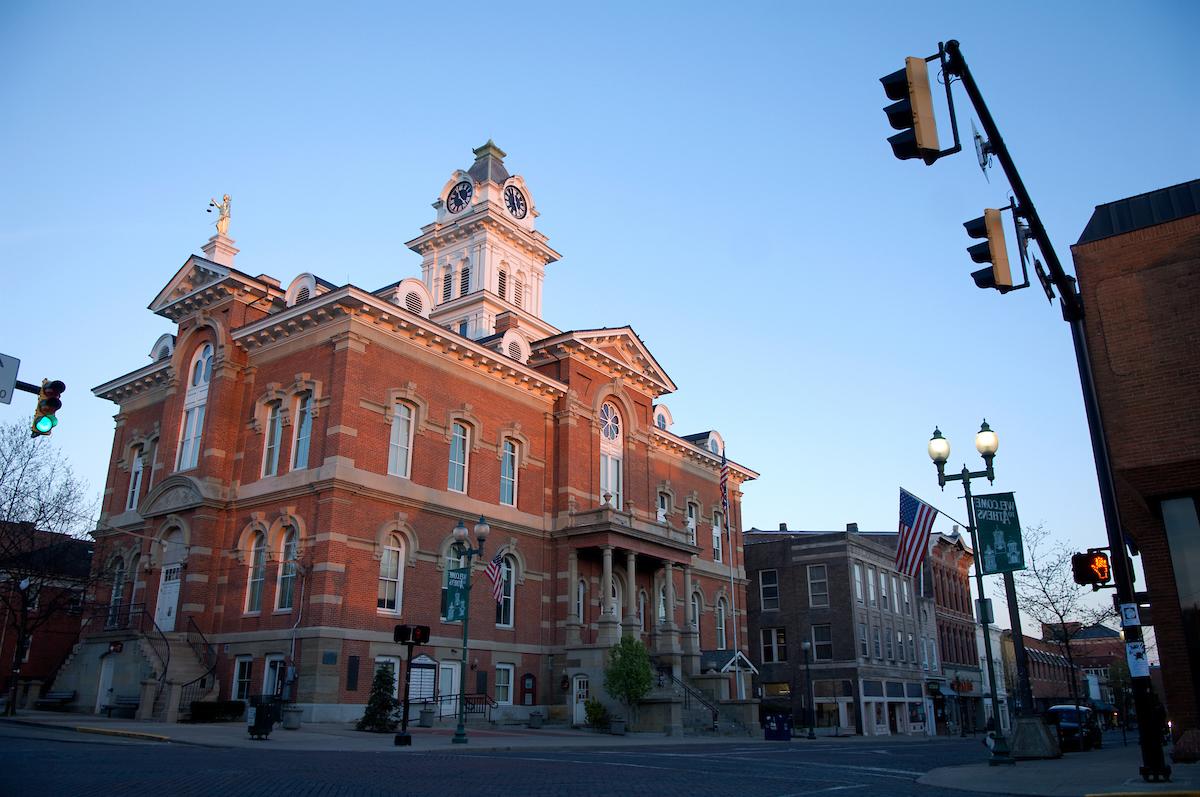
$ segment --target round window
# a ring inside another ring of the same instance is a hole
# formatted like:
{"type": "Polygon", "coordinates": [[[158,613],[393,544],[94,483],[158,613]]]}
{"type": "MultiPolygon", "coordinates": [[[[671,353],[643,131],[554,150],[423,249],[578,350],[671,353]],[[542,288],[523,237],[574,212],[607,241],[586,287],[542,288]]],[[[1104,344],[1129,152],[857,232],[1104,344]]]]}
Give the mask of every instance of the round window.
{"type": "Polygon", "coordinates": [[[620,419],[614,407],[610,404],[604,404],[601,410],[600,417],[602,434],[607,440],[616,440],[620,434],[620,419]]]}

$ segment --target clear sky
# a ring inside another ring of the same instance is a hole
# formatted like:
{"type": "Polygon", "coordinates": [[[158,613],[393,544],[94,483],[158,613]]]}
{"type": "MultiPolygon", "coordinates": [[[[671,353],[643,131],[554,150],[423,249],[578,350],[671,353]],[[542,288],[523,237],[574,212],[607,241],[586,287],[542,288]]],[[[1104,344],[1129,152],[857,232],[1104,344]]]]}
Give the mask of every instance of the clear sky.
{"type": "MultiPolygon", "coordinates": [[[[971,441],[984,415],[1000,435],[996,490],[1015,491],[1023,523],[1045,523],[1077,547],[1104,544],[1104,531],[1068,327],[1038,288],[1004,295],[974,288],[963,222],[1008,201],[999,169],[985,182],[970,150],[929,167],[892,158],[879,77],[957,37],[1065,263],[1095,205],[1200,177],[1200,58],[1195,43],[1200,7],[1190,2],[1123,3],[892,4],[890,13],[862,3],[399,4],[325,3],[36,3],[12,1],[0,6],[0,351],[21,358],[24,379],[61,378],[69,385],[54,437],[98,493],[103,487],[116,407],[92,396],[89,388],[148,363],[150,346],[173,326],[144,309],[173,273],[212,233],[208,197],[231,193],[239,269],[288,281],[302,271],[369,289],[418,273],[419,258],[402,245],[434,217],[430,205],[453,169],[469,167],[472,149],[491,137],[508,152],[507,166],[526,178],[541,216],[537,223],[564,259],[548,268],[543,315],[561,329],[632,325],[681,389],[667,399],[679,433],[718,429],[732,457],[763,474],[744,489],[746,527],[895,529],[900,484],[962,519],[957,487],[940,494],[924,447],[936,423],[953,443],[952,467],[980,465],[971,441]]],[[[33,397],[19,395],[0,420],[28,417],[33,397]]],[[[969,136],[968,103],[959,86],[955,97],[969,136]]]]}

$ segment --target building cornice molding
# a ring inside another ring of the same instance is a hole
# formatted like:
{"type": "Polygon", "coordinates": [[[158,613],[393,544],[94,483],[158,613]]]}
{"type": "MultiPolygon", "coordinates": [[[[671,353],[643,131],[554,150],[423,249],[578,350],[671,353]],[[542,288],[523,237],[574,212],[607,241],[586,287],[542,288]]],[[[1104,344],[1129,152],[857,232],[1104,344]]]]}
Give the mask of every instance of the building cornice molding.
{"type": "Polygon", "coordinates": [[[151,391],[155,389],[168,387],[175,376],[169,358],[151,364],[93,388],[92,391],[95,396],[120,404],[133,396],[151,391]]]}
{"type": "Polygon", "coordinates": [[[527,230],[509,221],[503,209],[490,200],[475,205],[472,210],[448,223],[435,222],[423,227],[420,235],[404,244],[411,250],[422,255],[461,243],[482,232],[495,234],[510,245],[538,258],[547,264],[560,260],[562,256],[547,244],[547,236],[535,230],[527,230]]]}
{"type": "MultiPolygon", "coordinates": [[[[681,438],[668,431],[652,426],[649,437],[651,442],[656,448],[682,455],[684,459],[701,465],[709,470],[714,470],[719,473],[721,465],[721,458],[702,447],[681,438]]],[[[756,480],[760,474],[731,460],[726,460],[730,470],[731,480],[737,483],[756,480]]]]}

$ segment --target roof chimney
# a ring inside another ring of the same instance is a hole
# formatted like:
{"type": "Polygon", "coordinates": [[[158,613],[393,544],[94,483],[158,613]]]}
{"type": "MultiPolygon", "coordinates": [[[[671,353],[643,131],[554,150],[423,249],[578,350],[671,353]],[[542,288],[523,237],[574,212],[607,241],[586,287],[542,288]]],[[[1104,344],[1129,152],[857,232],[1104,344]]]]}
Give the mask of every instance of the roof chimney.
{"type": "Polygon", "coordinates": [[[787,523],[786,522],[782,522],[780,523],[779,524],[779,531],[784,532],[788,531],[787,523]]]}
{"type": "Polygon", "coordinates": [[[856,522],[846,523],[846,531],[848,532],[857,533],[859,530],[858,525],[856,522]]]}

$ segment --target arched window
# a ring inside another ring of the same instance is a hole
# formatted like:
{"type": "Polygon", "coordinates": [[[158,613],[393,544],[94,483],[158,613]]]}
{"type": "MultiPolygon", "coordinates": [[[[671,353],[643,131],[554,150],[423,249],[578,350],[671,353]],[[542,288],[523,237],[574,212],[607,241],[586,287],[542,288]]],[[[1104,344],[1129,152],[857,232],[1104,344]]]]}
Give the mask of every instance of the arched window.
{"type": "Polygon", "coordinates": [[[266,552],[266,541],[264,532],[255,532],[251,546],[250,565],[248,570],[245,613],[256,613],[261,610],[262,588],[263,588],[266,552]]]}
{"type": "Polygon", "coordinates": [[[272,476],[277,475],[282,432],[282,413],[279,401],[273,401],[268,406],[268,417],[264,447],[263,476],[272,476]]]}
{"type": "Polygon", "coordinates": [[[455,542],[447,551],[443,569],[441,596],[441,611],[440,616],[444,620],[447,615],[448,585],[451,570],[467,567],[467,559],[459,545],[455,542]]]}
{"type": "Polygon", "coordinates": [[[127,616],[123,604],[125,583],[125,565],[123,559],[116,557],[111,570],[112,576],[112,586],[110,598],[110,603],[107,626],[112,627],[118,627],[122,622],[123,618],[127,616]]]}
{"type": "Polygon", "coordinates": [[[722,597],[717,600],[715,610],[716,643],[718,651],[727,649],[726,632],[726,600],[722,597]]]}
{"type": "Polygon", "coordinates": [[[723,515],[720,512],[713,512],[712,533],[713,562],[722,562],[723,515]]]}
{"type": "Polygon", "coordinates": [[[606,402],[602,406],[600,412],[600,475],[601,501],[607,495],[612,506],[620,509],[624,507],[622,486],[623,476],[622,464],[623,454],[623,432],[620,415],[614,405],[606,402]]]}
{"type": "Polygon", "coordinates": [[[517,462],[518,446],[514,440],[506,438],[503,442],[503,447],[501,461],[500,488],[500,503],[515,507],[517,494],[517,462]]]}
{"type": "Polygon", "coordinates": [[[623,587],[619,580],[614,576],[612,580],[612,586],[610,595],[612,607],[612,613],[619,623],[623,615],[624,591],[623,587]]]}
{"type": "Polygon", "coordinates": [[[465,493],[467,489],[469,446],[469,434],[468,429],[464,424],[456,422],[453,426],[449,460],[448,479],[448,490],[465,493]]]}
{"type": "Polygon", "coordinates": [[[666,623],[668,614],[667,595],[666,585],[664,584],[659,588],[658,605],[658,622],[661,624],[666,623]]]}
{"type": "Polygon", "coordinates": [[[383,549],[380,564],[377,604],[378,611],[390,613],[400,613],[402,609],[404,546],[399,536],[393,534],[388,539],[383,549]]]}
{"type": "Polygon", "coordinates": [[[406,403],[396,403],[393,408],[393,414],[390,433],[388,474],[408,478],[410,474],[413,425],[413,409],[406,403]]]}
{"type": "Polygon", "coordinates": [[[139,445],[134,448],[132,454],[131,472],[129,488],[127,499],[126,510],[132,510],[136,508],[138,501],[142,482],[144,465],[143,460],[143,447],[139,445]]]}
{"type": "Polygon", "coordinates": [[[586,624],[585,619],[586,597],[586,583],[584,579],[580,579],[577,584],[576,595],[576,614],[581,624],[586,624]]]}
{"type": "Polygon", "coordinates": [[[297,570],[297,533],[295,529],[288,529],[284,537],[280,550],[281,558],[277,585],[276,610],[289,610],[293,608],[295,579],[297,570]]]}
{"type": "Polygon", "coordinates": [[[198,463],[208,387],[211,380],[214,350],[211,344],[205,343],[198,349],[189,367],[189,380],[185,396],[184,409],[181,425],[176,470],[186,470],[196,467],[198,463]]]}
{"type": "Polygon", "coordinates": [[[699,593],[693,592],[691,599],[691,606],[692,626],[698,628],[702,605],[699,593]]]}
{"type": "Polygon", "coordinates": [[[515,610],[515,583],[516,561],[512,555],[506,555],[502,558],[500,577],[500,594],[496,609],[496,626],[509,627],[514,626],[515,610]]]}
{"type": "Polygon", "coordinates": [[[309,452],[312,428],[312,405],[313,397],[311,392],[304,392],[297,400],[297,406],[295,424],[296,430],[293,445],[292,470],[306,469],[308,465],[309,452]]]}

